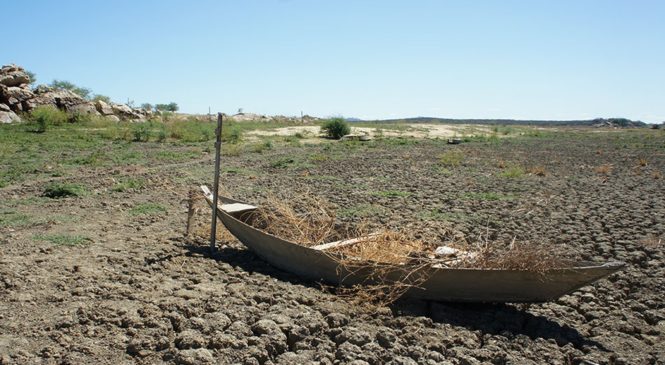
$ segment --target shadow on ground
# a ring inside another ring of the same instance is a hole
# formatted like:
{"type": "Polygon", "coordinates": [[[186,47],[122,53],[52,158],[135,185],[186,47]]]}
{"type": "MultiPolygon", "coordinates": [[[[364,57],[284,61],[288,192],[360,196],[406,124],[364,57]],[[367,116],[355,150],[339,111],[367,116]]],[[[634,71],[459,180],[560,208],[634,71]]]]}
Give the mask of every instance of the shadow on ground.
{"type": "MultiPolygon", "coordinates": [[[[419,301],[401,300],[390,307],[396,316],[425,316],[430,318],[435,322],[464,327],[470,330],[479,331],[483,334],[499,335],[510,338],[521,335],[534,339],[554,340],[560,347],[570,343],[575,347],[580,349],[586,346],[592,346],[607,352],[603,345],[595,341],[587,339],[574,328],[560,324],[544,316],[535,315],[510,304],[487,304],[447,303],[427,301],[419,301]]],[[[211,254],[209,247],[203,244],[184,240],[178,240],[189,256],[201,256],[225,262],[230,265],[251,273],[255,272],[270,276],[282,281],[317,289],[321,289],[321,284],[302,280],[298,277],[275,268],[264,261],[248,249],[223,245],[217,249],[215,253],[211,254]]]]}

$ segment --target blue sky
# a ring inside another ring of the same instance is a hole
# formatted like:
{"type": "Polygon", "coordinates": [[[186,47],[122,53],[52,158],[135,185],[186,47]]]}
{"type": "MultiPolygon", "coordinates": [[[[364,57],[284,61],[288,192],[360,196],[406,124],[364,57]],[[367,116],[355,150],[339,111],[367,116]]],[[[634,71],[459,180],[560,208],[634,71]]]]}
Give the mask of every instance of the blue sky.
{"type": "Polygon", "coordinates": [[[665,121],[665,1],[562,0],[486,1],[318,1],[314,0],[180,1],[165,0],[77,1],[2,0],[3,45],[0,49],[0,63],[17,63],[36,73],[39,84],[58,79],[68,80],[120,102],[153,103],[177,102],[184,112],[205,113],[209,110],[235,113],[237,109],[266,114],[300,115],[300,111],[317,116],[343,115],[349,117],[374,118],[429,116],[464,118],[587,119],[598,117],[624,117],[651,122],[665,121]]]}

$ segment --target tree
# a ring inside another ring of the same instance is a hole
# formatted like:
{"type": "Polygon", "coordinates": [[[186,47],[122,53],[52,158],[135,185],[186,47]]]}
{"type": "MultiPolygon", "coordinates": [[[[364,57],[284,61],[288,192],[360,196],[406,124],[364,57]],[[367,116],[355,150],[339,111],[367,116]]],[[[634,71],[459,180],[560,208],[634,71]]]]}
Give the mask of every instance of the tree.
{"type": "Polygon", "coordinates": [[[26,74],[29,76],[30,82],[28,83],[32,84],[35,83],[36,79],[36,75],[35,73],[28,70],[25,70],[26,74]]]}
{"type": "Polygon", "coordinates": [[[142,105],[141,103],[141,108],[148,111],[153,109],[153,108],[152,104],[148,103],[143,103],[142,105]]]}
{"type": "Polygon", "coordinates": [[[155,105],[155,109],[159,111],[163,111],[176,112],[179,108],[177,104],[178,103],[172,102],[168,104],[157,104],[155,105]]]}
{"type": "Polygon", "coordinates": [[[85,99],[90,99],[91,91],[90,89],[78,86],[68,81],[60,80],[53,80],[49,86],[60,89],[65,89],[71,91],[85,99]]]}

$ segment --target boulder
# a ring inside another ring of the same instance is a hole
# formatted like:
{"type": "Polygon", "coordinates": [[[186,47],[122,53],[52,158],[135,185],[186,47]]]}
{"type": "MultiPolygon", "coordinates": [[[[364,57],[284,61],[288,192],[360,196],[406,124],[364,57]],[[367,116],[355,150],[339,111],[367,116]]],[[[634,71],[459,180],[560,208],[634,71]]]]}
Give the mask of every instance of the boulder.
{"type": "Polygon", "coordinates": [[[11,111],[11,110],[8,105],[0,103],[0,111],[11,111]]]}
{"type": "Polygon", "coordinates": [[[0,124],[9,123],[19,122],[22,120],[12,111],[8,111],[0,110],[0,124]]]}
{"type": "Polygon", "coordinates": [[[3,101],[7,100],[10,98],[14,98],[20,102],[23,102],[33,98],[34,97],[34,93],[28,89],[23,88],[14,86],[12,87],[8,87],[2,91],[4,100],[3,101]]]}
{"type": "Polygon", "coordinates": [[[10,87],[13,86],[19,86],[23,84],[30,84],[30,78],[23,68],[20,67],[13,64],[3,66],[0,70],[0,84],[10,87]]]}
{"type": "Polygon", "coordinates": [[[120,118],[118,116],[114,115],[110,115],[106,116],[107,119],[114,122],[120,122],[120,118]]]}
{"type": "Polygon", "coordinates": [[[101,114],[104,115],[113,115],[113,110],[111,106],[105,102],[101,100],[97,100],[95,103],[96,110],[101,114]]]}
{"type": "Polygon", "coordinates": [[[98,116],[101,115],[96,108],[95,104],[91,102],[86,103],[74,105],[68,108],[67,111],[75,114],[79,114],[94,115],[98,116]]]}

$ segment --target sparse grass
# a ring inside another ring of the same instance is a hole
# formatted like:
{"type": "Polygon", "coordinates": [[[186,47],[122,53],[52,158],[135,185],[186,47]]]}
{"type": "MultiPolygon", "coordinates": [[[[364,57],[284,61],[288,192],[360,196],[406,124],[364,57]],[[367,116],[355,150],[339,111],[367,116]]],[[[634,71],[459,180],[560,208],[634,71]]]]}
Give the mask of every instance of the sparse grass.
{"type": "Polygon", "coordinates": [[[112,191],[117,192],[122,192],[138,190],[142,189],[145,185],[145,180],[140,178],[128,178],[117,182],[111,189],[112,191]]]}
{"type": "Polygon", "coordinates": [[[464,160],[464,156],[463,152],[455,150],[451,150],[444,153],[439,156],[439,162],[443,165],[449,167],[457,167],[461,165],[464,160]]]}
{"type": "Polygon", "coordinates": [[[290,157],[283,157],[273,161],[270,163],[270,167],[275,168],[286,168],[290,166],[295,163],[294,159],[290,157]]]}
{"type": "Polygon", "coordinates": [[[0,213],[0,228],[9,227],[14,227],[12,228],[27,226],[33,221],[29,215],[11,210],[2,210],[0,213]]]}
{"type": "Polygon", "coordinates": [[[243,150],[242,145],[238,144],[226,144],[222,145],[222,155],[231,156],[240,156],[243,150]]]}
{"type": "Polygon", "coordinates": [[[65,183],[50,183],[45,189],[42,195],[49,198],[79,197],[84,195],[87,193],[86,189],[82,186],[77,184],[65,183]]]}
{"type": "Polygon", "coordinates": [[[167,212],[167,209],[163,206],[157,203],[152,203],[148,202],[150,203],[145,203],[139,204],[135,206],[129,210],[129,214],[134,216],[143,215],[158,215],[167,212]]]}
{"type": "Polygon", "coordinates": [[[34,235],[33,240],[46,241],[58,246],[84,246],[89,244],[93,241],[89,238],[84,236],[79,235],[57,234],[48,234],[44,235],[34,235]]]}
{"type": "Polygon", "coordinates": [[[385,214],[387,209],[379,205],[367,204],[359,204],[348,208],[338,210],[338,216],[344,218],[367,218],[385,214]]]}
{"type": "Polygon", "coordinates": [[[510,166],[498,175],[505,178],[512,178],[510,179],[520,178],[524,176],[525,172],[523,168],[519,166],[510,166]]]}

